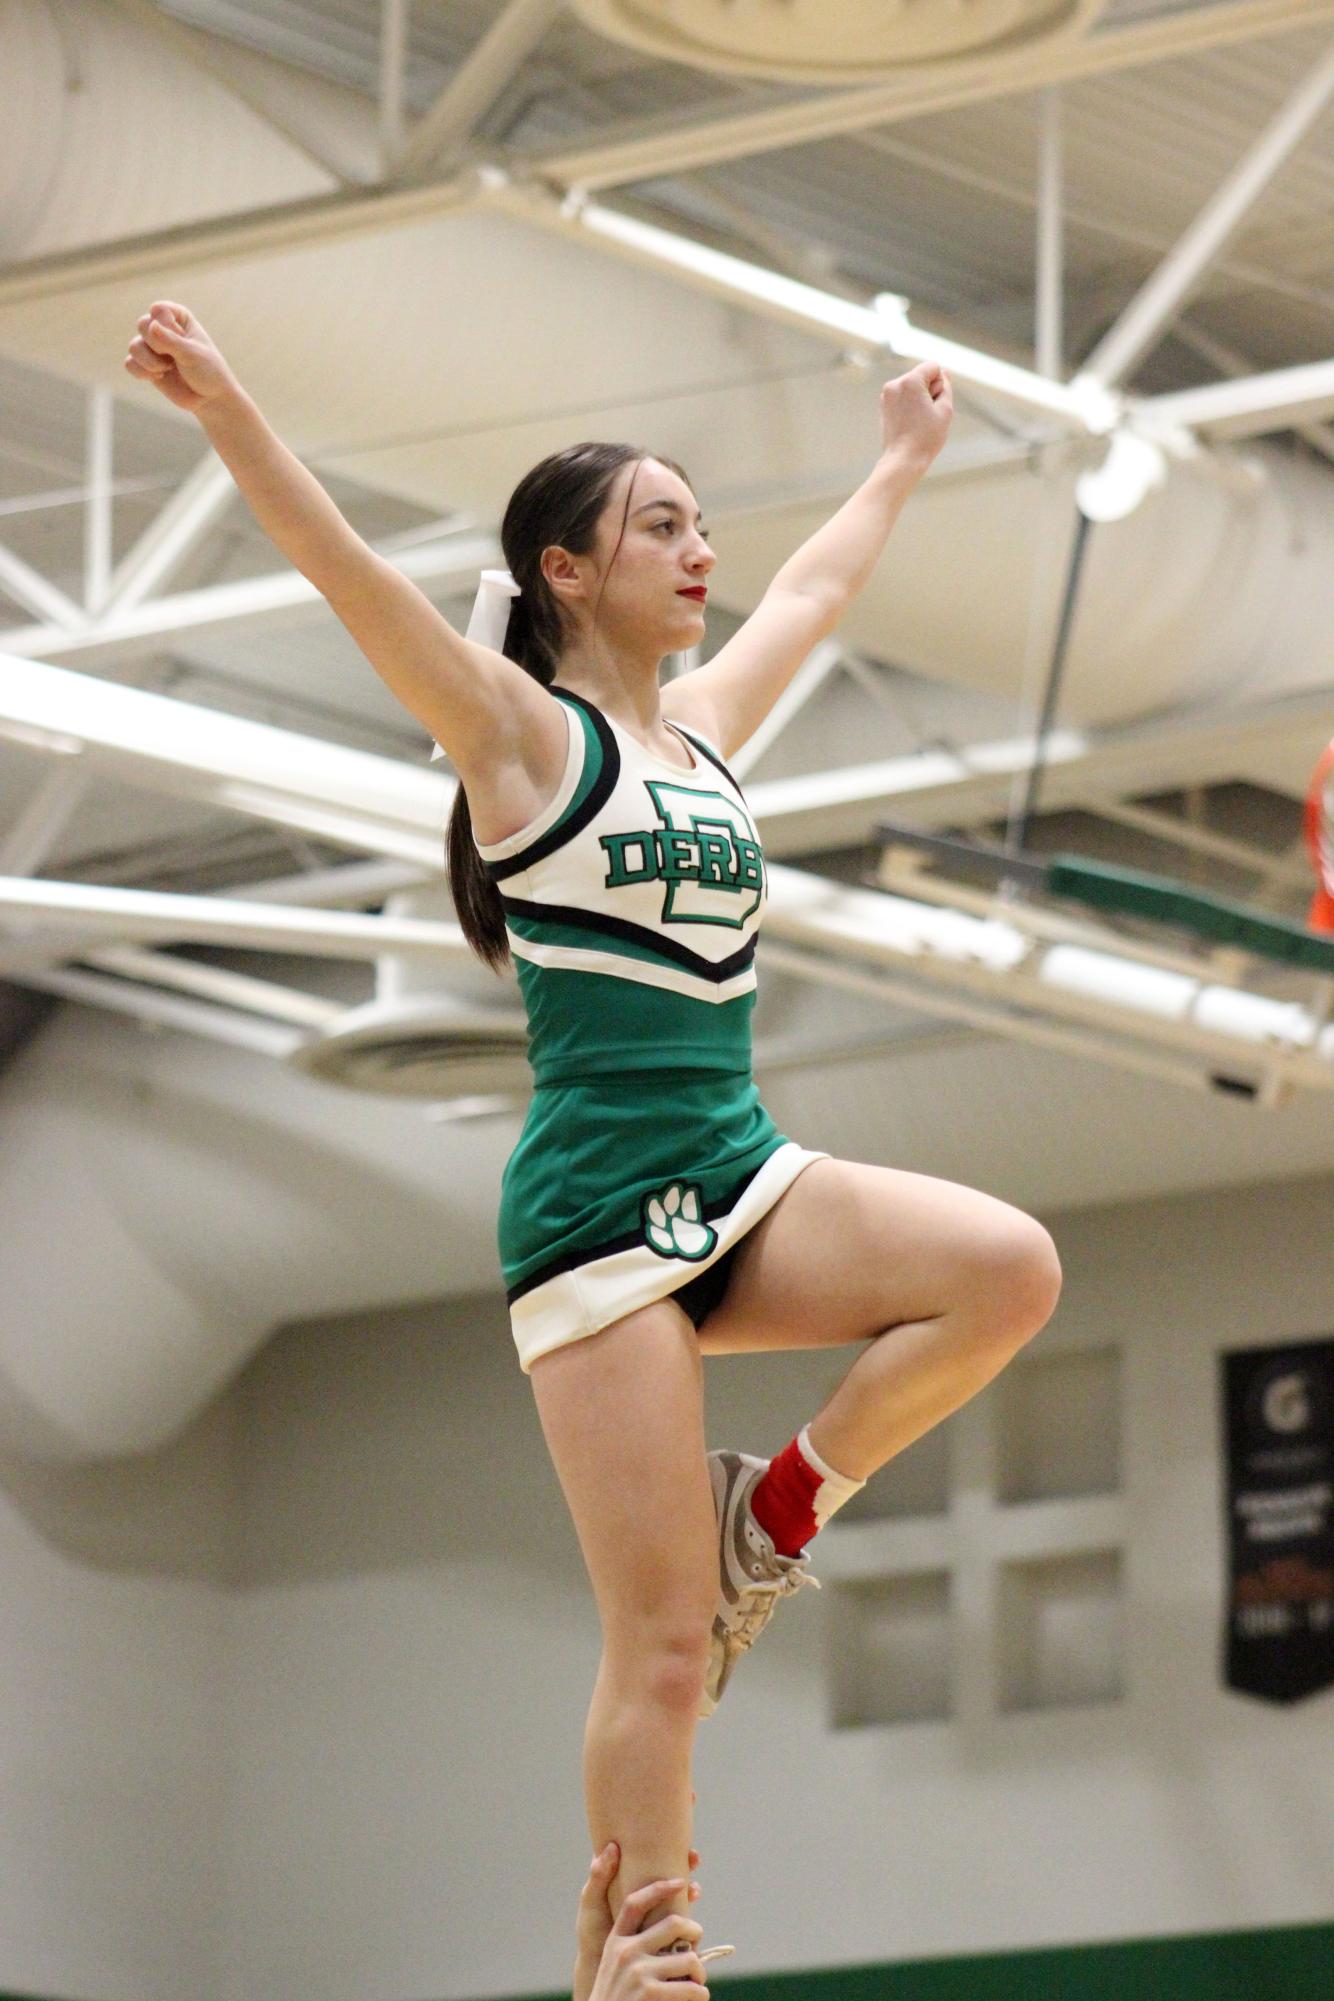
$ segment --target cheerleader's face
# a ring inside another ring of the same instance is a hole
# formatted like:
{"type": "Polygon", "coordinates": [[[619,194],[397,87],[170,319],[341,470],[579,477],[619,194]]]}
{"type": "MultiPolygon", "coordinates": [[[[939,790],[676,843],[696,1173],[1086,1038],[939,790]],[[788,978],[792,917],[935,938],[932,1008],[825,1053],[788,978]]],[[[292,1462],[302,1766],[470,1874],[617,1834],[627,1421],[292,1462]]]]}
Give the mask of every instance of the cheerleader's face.
{"type": "Polygon", "coordinates": [[[595,550],[590,557],[572,557],[560,552],[569,571],[549,578],[578,623],[582,636],[596,629],[598,639],[611,648],[656,658],[698,644],[704,633],[708,578],[717,560],[703,527],[696,498],[684,479],[656,460],[648,459],[623,466],[614,481],[598,525],[595,550]]]}

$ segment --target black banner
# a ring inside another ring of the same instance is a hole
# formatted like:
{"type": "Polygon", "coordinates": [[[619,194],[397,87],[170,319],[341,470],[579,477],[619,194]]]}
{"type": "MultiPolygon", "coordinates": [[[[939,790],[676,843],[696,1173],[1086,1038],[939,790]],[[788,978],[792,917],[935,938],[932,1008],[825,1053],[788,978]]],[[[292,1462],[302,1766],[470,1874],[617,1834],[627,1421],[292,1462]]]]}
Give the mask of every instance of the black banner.
{"type": "Polygon", "coordinates": [[[1230,1587],[1226,1639],[1226,1686],[1275,1703],[1291,1703],[1334,1684],[1334,1338],[1233,1352],[1222,1355],[1227,1460],[1230,1587]]]}

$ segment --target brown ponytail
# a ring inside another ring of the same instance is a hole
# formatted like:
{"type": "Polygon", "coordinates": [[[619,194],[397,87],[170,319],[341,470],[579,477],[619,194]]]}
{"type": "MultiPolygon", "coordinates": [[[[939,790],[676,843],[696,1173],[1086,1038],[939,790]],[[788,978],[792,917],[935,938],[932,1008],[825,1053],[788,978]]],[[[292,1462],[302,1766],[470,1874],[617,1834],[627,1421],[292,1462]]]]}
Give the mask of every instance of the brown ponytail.
{"type": "MultiPolygon", "coordinates": [[[[558,671],[566,635],[560,605],[541,571],[541,557],[547,547],[558,546],[577,556],[593,553],[597,525],[616,475],[623,465],[651,457],[690,481],[675,461],[628,445],[584,442],[547,457],[522,478],[511,496],[501,525],[501,543],[506,563],[521,593],[512,602],[504,652],[543,686],[551,687],[558,671]]],[[[447,867],[458,921],[471,948],[494,972],[502,973],[510,958],[501,897],[476,849],[467,797],[461,783],[457,788],[447,828],[447,867]]],[[[617,549],[627,524],[623,515],[617,549]]]]}

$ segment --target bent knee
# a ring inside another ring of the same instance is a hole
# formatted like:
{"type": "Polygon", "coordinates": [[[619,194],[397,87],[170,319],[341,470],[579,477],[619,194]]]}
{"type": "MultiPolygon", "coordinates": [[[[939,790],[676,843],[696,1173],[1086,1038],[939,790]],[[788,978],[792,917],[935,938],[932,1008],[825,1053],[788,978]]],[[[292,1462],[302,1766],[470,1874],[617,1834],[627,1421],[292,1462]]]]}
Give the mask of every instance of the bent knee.
{"type": "Polygon", "coordinates": [[[988,1326],[996,1338],[1018,1345],[1034,1336],[1046,1323],[1056,1308],[1064,1275],[1055,1243],[1047,1230],[1030,1215],[1010,1208],[987,1240],[984,1261],[988,1326]]]}

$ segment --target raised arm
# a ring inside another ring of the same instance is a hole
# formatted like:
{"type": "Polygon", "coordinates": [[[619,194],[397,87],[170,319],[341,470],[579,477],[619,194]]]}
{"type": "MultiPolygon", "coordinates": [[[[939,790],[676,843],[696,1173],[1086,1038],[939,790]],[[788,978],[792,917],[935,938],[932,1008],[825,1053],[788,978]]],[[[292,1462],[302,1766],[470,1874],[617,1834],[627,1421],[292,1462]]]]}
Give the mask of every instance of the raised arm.
{"type": "Polygon", "coordinates": [[[851,601],[867,582],[906,501],[945,442],[954,409],[948,377],[938,364],[923,364],[885,384],[881,392],[882,452],[863,486],[779,569],[755,610],[738,631],[707,663],[671,681],[663,691],[662,712],[714,737],[726,758],[752,736],[815,645],[834,631],[851,601]]]}
{"type": "Polygon", "coordinates": [[[520,764],[540,792],[553,789],[563,765],[567,738],[559,704],[513,661],[456,633],[419,589],[358,536],[321,485],[274,433],[196,317],[183,306],[159,300],[140,320],[125,363],[128,372],[151,382],[176,405],[193,413],[264,530],[282,553],[321,593],[388,687],[450,756],[463,777],[520,764]]]}

